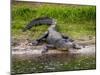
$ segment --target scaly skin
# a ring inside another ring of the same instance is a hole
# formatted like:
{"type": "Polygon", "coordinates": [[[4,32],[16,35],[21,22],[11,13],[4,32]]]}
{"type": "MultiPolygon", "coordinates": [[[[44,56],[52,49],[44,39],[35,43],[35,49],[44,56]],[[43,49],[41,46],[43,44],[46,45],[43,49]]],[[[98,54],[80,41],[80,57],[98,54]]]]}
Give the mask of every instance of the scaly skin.
{"type": "Polygon", "coordinates": [[[48,17],[40,17],[42,18],[38,18],[36,19],[31,21],[23,30],[24,31],[25,31],[32,28],[32,27],[36,25],[40,25],[45,24],[51,26],[47,29],[49,30],[43,34],[45,35],[43,35],[39,38],[32,42],[33,45],[37,45],[43,41],[46,41],[48,45],[45,46],[43,52],[42,53],[48,52],[47,51],[49,47],[56,48],[59,50],[59,49],[62,50],[69,50],[71,48],[78,49],[82,48],[71,39],[67,36],[64,36],[60,34],[60,33],[56,31],[55,26],[56,28],[56,21],[55,20],[48,17]]]}

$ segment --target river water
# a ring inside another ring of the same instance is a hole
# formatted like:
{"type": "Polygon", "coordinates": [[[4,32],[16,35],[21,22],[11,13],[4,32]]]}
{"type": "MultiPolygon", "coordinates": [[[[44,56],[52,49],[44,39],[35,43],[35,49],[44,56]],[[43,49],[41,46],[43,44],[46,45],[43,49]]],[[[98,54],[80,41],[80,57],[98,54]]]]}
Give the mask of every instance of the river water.
{"type": "Polygon", "coordinates": [[[12,74],[22,74],[26,73],[27,74],[36,73],[51,72],[66,71],[81,70],[95,69],[96,67],[96,63],[95,50],[95,46],[93,45],[91,46],[89,48],[89,46],[80,50],[77,52],[78,51],[74,52],[73,51],[71,52],[62,52],[54,50],[52,50],[46,54],[35,54],[38,53],[34,50],[35,51],[26,51],[22,50],[21,52],[21,50],[17,51],[12,51],[12,74]],[[34,53],[35,52],[37,53],[34,53]]]}

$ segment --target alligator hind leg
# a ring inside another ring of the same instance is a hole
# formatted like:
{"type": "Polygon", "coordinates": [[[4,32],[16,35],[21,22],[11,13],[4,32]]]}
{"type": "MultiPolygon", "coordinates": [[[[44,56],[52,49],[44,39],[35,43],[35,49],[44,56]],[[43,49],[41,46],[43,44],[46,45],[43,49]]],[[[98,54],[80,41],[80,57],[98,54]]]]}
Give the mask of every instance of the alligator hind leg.
{"type": "Polygon", "coordinates": [[[44,33],[41,37],[37,39],[32,41],[32,45],[35,46],[40,44],[44,42],[42,41],[46,41],[44,40],[46,39],[48,35],[48,31],[44,33]]]}
{"type": "Polygon", "coordinates": [[[32,46],[36,46],[40,43],[36,40],[34,40],[30,43],[32,43],[32,46]]]}
{"type": "Polygon", "coordinates": [[[72,41],[75,41],[67,36],[62,35],[62,38],[67,40],[68,41],[74,42],[72,41]]]}

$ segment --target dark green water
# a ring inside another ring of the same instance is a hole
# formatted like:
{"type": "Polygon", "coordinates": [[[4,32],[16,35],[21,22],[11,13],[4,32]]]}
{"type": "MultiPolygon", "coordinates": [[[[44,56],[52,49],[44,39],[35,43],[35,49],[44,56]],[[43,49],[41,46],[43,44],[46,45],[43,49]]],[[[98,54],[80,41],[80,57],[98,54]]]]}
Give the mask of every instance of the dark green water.
{"type": "Polygon", "coordinates": [[[50,72],[65,71],[81,70],[95,69],[96,67],[96,61],[95,56],[85,56],[69,55],[60,54],[56,55],[50,55],[52,56],[45,55],[41,57],[39,57],[35,59],[32,58],[28,59],[20,59],[12,58],[12,74],[16,74],[29,73],[29,74],[31,73],[35,73],[50,72]]]}

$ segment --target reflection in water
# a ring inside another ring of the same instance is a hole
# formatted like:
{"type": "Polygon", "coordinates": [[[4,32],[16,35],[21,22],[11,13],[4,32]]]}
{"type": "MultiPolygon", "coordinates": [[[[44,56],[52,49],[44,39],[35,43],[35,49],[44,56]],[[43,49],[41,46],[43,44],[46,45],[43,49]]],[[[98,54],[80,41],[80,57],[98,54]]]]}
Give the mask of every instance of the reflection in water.
{"type": "Polygon", "coordinates": [[[60,54],[53,54],[49,55],[47,54],[37,57],[35,58],[37,59],[33,58],[27,59],[27,55],[26,58],[18,59],[18,56],[17,58],[15,57],[12,58],[12,73],[21,73],[19,74],[24,73],[35,73],[44,72],[48,72],[63,71],[77,70],[86,69],[95,69],[96,67],[95,56],[80,56],[76,54],[73,54],[64,53],[60,54]]]}

